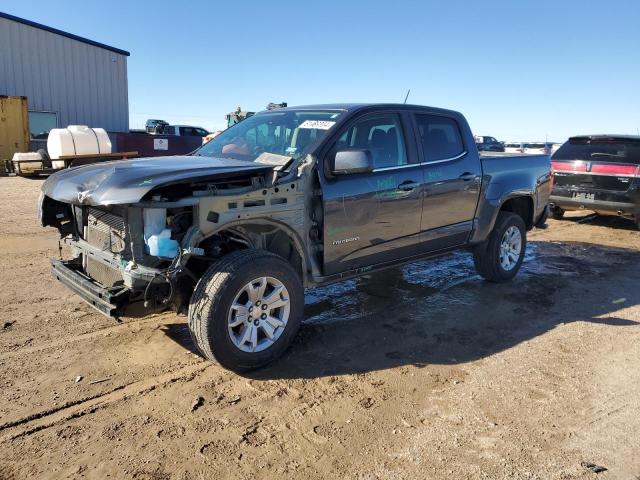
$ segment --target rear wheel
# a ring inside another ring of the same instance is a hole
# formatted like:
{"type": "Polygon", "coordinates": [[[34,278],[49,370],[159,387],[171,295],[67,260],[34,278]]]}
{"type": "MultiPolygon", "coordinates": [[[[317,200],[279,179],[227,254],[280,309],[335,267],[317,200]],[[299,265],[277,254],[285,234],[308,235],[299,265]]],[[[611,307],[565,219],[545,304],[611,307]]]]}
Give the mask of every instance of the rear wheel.
{"type": "Polygon", "coordinates": [[[560,220],[564,217],[565,211],[565,210],[559,207],[556,206],[551,209],[551,216],[553,219],[560,220]]]}
{"type": "Polygon", "coordinates": [[[224,257],[210,267],[200,280],[191,298],[189,309],[189,325],[194,343],[205,357],[231,370],[246,371],[265,365],[280,356],[292,342],[298,330],[303,313],[304,303],[303,286],[299,275],[286,260],[269,252],[258,250],[242,250],[224,257]]]}
{"type": "Polygon", "coordinates": [[[504,282],[512,279],[518,272],[523,262],[526,246],[526,227],[522,218],[517,214],[503,211],[499,213],[495,226],[487,241],[476,247],[473,252],[475,266],[478,273],[488,281],[497,282],[504,282]]]}

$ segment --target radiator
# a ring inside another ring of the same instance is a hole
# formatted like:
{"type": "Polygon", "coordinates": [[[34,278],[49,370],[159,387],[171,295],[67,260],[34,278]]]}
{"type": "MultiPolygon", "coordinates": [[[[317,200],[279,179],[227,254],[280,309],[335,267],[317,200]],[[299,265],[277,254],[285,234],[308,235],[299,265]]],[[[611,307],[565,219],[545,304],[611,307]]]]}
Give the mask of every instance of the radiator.
{"type": "MultiPolygon", "coordinates": [[[[91,245],[107,252],[120,254],[126,257],[129,250],[126,235],[125,223],[123,218],[110,212],[93,208],[89,208],[86,236],[86,241],[91,245]]],[[[123,280],[119,271],[107,265],[88,256],[86,264],[86,273],[92,278],[101,284],[106,287],[111,287],[123,280]]]]}

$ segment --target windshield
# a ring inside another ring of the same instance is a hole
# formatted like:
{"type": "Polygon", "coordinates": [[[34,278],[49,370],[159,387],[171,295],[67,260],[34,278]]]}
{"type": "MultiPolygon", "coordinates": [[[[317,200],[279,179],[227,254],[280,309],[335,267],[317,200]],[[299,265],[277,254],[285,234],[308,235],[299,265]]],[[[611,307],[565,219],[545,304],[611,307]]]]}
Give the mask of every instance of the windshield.
{"type": "Polygon", "coordinates": [[[575,160],[592,161],[590,160],[617,162],[624,162],[640,164],[640,141],[625,141],[621,139],[603,140],[577,139],[571,139],[560,147],[553,156],[553,160],[575,160]]]}
{"type": "Polygon", "coordinates": [[[338,111],[284,110],[282,111],[269,111],[249,117],[221,133],[196,151],[195,155],[238,159],[279,165],[284,165],[291,160],[295,160],[307,153],[308,148],[326,135],[336,122],[343,112],[338,111]]]}

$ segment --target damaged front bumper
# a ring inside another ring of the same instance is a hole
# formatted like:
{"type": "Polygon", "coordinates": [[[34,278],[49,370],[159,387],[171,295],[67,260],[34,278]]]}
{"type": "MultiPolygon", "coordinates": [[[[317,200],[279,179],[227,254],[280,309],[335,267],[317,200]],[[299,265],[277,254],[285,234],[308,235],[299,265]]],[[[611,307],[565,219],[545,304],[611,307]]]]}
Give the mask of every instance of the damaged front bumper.
{"type": "Polygon", "coordinates": [[[191,256],[204,253],[191,246],[197,239],[199,230],[192,226],[185,236],[184,241],[187,245],[167,268],[155,268],[138,264],[118,254],[103,250],[79,238],[66,237],[63,242],[70,246],[75,259],[67,261],[52,260],[52,275],[58,280],[103,314],[112,317],[119,317],[131,303],[144,302],[145,308],[168,307],[175,298],[177,283],[179,276],[188,275],[185,265],[191,256]],[[107,283],[98,276],[94,277],[95,265],[101,266],[111,280],[117,278],[115,282],[107,283]],[[88,261],[94,265],[93,270],[87,270],[88,261]],[[163,285],[167,286],[168,292],[162,290],[163,285]]]}
{"type": "MultiPolygon", "coordinates": [[[[86,260],[90,259],[119,273],[125,286],[135,289],[145,285],[151,281],[158,275],[164,273],[166,269],[161,269],[149,267],[137,264],[134,261],[123,258],[120,254],[109,252],[93,245],[82,239],[75,239],[67,237],[62,241],[70,247],[75,256],[82,255],[86,260]]],[[[84,267],[86,268],[86,262],[84,267]]]]}
{"type": "Polygon", "coordinates": [[[68,261],[56,260],[51,260],[51,275],[75,293],[79,295],[83,300],[105,315],[112,317],[118,317],[122,312],[125,305],[130,299],[131,290],[127,287],[105,288],[96,283],[82,272],[82,267],[81,263],[75,260],[68,261]]]}
{"type": "Polygon", "coordinates": [[[136,265],[117,254],[102,250],[81,239],[75,239],[68,237],[63,242],[70,246],[75,258],[69,261],[51,260],[52,268],[51,272],[54,277],[92,306],[105,315],[112,317],[117,317],[123,314],[127,306],[134,302],[143,300],[148,285],[159,275],[163,274],[164,270],[136,265]],[[86,267],[89,260],[102,266],[122,279],[113,284],[103,284],[88,274],[86,267]]]}

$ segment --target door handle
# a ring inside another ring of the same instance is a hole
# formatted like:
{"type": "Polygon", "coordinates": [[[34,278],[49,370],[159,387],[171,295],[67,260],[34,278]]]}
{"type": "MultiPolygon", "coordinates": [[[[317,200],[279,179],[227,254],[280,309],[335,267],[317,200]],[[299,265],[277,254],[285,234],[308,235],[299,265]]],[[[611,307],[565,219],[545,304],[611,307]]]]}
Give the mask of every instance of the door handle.
{"type": "Polygon", "coordinates": [[[476,178],[476,175],[467,171],[459,176],[459,180],[460,179],[464,181],[468,181],[472,180],[476,178]]]}
{"type": "Polygon", "coordinates": [[[411,191],[420,186],[420,184],[416,182],[410,181],[406,181],[402,183],[397,187],[397,189],[403,191],[411,191]]]}

